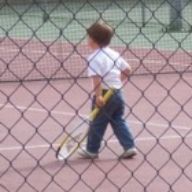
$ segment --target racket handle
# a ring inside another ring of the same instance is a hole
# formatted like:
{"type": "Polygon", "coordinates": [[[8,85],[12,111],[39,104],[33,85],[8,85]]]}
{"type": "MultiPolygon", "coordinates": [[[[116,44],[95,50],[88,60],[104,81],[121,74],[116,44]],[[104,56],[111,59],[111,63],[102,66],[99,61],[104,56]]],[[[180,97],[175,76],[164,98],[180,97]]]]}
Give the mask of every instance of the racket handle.
{"type": "MultiPolygon", "coordinates": [[[[114,89],[110,89],[105,93],[104,98],[104,102],[106,103],[111,97],[114,93],[114,89]]],[[[90,113],[89,118],[90,120],[94,120],[99,112],[100,110],[101,109],[97,107],[90,113]]]]}

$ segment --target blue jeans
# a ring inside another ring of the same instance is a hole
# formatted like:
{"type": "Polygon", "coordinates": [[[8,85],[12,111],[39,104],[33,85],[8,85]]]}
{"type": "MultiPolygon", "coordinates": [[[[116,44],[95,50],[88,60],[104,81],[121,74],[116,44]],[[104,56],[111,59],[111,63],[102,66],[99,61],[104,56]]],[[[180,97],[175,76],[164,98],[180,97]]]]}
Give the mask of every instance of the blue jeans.
{"type": "MultiPolygon", "coordinates": [[[[117,90],[107,103],[100,111],[100,112],[96,118],[91,122],[90,123],[89,132],[88,130],[87,150],[90,152],[94,153],[98,153],[101,143],[108,124],[110,123],[115,135],[119,141],[119,142],[125,151],[126,150],[135,146],[133,137],[127,124],[124,118],[123,118],[125,106],[124,105],[124,101],[121,90],[117,90]]],[[[95,97],[93,100],[93,106],[95,106],[95,97]]]]}

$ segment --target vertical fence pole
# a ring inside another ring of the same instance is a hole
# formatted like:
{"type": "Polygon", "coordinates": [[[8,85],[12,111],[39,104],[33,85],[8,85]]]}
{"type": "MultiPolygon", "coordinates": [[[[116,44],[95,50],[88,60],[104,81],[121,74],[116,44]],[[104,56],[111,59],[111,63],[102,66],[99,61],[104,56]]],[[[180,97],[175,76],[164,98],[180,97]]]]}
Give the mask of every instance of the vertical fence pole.
{"type": "Polygon", "coordinates": [[[170,17],[169,30],[172,31],[181,31],[183,26],[182,25],[182,0],[169,0],[170,6],[170,17]]]}
{"type": "Polygon", "coordinates": [[[142,0],[141,3],[141,11],[142,23],[142,27],[145,27],[145,20],[146,22],[145,13],[145,4],[144,0],[142,0]]]}
{"type": "Polygon", "coordinates": [[[48,0],[45,0],[41,3],[43,3],[43,7],[44,11],[43,16],[43,22],[47,22],[49,20],[48,7],[48,0]]]}

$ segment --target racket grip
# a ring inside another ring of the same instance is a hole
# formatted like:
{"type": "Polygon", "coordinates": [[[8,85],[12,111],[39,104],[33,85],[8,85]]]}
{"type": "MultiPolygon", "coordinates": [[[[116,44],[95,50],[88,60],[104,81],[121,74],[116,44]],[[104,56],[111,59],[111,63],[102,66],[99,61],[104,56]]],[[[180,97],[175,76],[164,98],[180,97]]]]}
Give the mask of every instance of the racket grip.
{"type": "MultiPolygon", "coordinates": [[[[114,93],[114,89],[110,89],[105,93],[104,98],[104,102],[106,103],[111,97],[114,93]]],[[[101,109],[97,107],[90,113],[89,118],[90,120],[94,120],[99,112],[100,110],[101,109]]]]}

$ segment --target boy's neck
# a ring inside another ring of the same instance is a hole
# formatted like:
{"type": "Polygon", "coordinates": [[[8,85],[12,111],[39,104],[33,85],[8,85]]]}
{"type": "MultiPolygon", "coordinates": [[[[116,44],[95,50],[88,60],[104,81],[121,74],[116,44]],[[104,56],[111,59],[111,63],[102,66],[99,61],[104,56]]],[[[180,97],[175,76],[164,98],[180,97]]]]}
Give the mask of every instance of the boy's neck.
{"type": "Polygon", "coordinates": [[[106,47],[94,46],[92,48],[93,51],[97,51],[96,50],[105,48],[106,47]]]}
{"type": "Polygon", "coordinates": [[[93,52],[94,51],[100,48],[97,44],[92,44],[91,49],[92,47],[93,52]]]}

